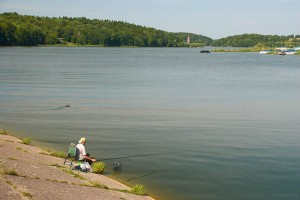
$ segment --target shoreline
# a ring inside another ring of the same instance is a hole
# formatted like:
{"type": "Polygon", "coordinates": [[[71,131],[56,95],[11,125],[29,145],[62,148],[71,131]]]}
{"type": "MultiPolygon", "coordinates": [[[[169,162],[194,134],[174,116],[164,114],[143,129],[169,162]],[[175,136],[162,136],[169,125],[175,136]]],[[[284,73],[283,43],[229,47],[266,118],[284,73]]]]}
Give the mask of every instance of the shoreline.
{"type": "Polygon", "coordinates": [[[132,189],[124,184],[100,174],[82,172],[75,170],[71,170],[69,166],[64,165],[64,159],[52,156],[45,150],[41,147],[23,144],[22,140],[3,131],[4,132],[0,132],[0,147],[1,151],[0,160],[0,192],[5,199],[46,199],[50,197],[53,199],[72,199],[76,198],[85,199],[107,199],[121,199],[144,200],[153,200],[155,199],[147,195],[141,196],[132,193],[132,189]]]}
{"type": "MultiPolygon", "coordinates": [[[[128,46],[112,46],[106,47],[108,46],[94,45],[68,45],[58,44],[56,45],[45,45],[25,46],[0,46],[0,48],[4,48],[9,47],[7,48],[14,47],[22,47],[26,48],[39,47],[45,48],[50,47],[48,48],[52,47],[65,48],[63,47],[70,48],[118,48],[125,48],[123,49],[130,48],[174,48],[178,49],[179,48],[204,49],[207,47],[211,48],[215,48],[209,51],[216,53],[258,53],[263,49],[258,49],[254,47],[234,47],[234,49],[232,49],[229,47],[216,47],[212,46],[196,47],[148,47],[128,46]]],[[[271,55],[278,55],[276,51],[274,49],[274,52],[268,53],[266,54],[271,55]]],[[[300,51],[298,50],[299,51],[291,55],[300,55],[300,51]]],[[[271,47],[267,49],[272,49],[271,47]]]]}

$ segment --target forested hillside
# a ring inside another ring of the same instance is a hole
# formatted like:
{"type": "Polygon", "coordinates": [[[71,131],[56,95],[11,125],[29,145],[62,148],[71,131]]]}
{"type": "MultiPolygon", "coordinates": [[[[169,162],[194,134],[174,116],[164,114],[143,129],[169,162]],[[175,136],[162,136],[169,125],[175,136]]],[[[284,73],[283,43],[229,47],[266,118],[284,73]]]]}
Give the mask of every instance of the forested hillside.
{"type": "MultiPolygon", "coordinates": [[[[181,35],[151,28],[141,26],[124,22],[107,20],[89,19],[84,17],[78,18],[62,17],[56,18],[20,15],[15,13],[4,13],[0,15],[0,45],[17,45],[24,46],[28,45],[63,44],[91,45],[110,46],[128,46],[151,47],[170,47],[187,46],[186,39],[181,35]]],[[[202,42],[198,37],[196,40],[202,42]]],[[[205,40],[210,39],[205,36],[205,40]]]]}
{"type": "Polygon", "coordinates": [[[259,44],[262,45],[270,47],[276,47],[285,46],[290,47],[299,46],[300,44],[300,35],[292,35],[286,36],[270,35],[250,34],[242,34],[244,35],[239,35],[231,36],[213,41],[212,45],[215,46],[222,46],[243,47],[251,47],[259,44]]]}
{"type": "Polygon", "coordinates": [[[277,47],[284,46],[289,47],[300,46],[300,35],[281,36],[275,35],[245,34],[232,36],[215,40],[205,36],[188,33],[173,33],[119,21],[88,19],[84,17],[77,18],[65,17],[45,17],[22,15],[15,13],[4,13],[0,15],[0,45],[5,46],[23,46],[60,44],[67,45],[95,45],[108,47],[111,46],[127,46],[150,47],[182,47],[189,46],[187,43],[187,36],[190,34],[191,47],[208,46],[219,46],[250,47],[260,45],[271,47],[277,47]]]}

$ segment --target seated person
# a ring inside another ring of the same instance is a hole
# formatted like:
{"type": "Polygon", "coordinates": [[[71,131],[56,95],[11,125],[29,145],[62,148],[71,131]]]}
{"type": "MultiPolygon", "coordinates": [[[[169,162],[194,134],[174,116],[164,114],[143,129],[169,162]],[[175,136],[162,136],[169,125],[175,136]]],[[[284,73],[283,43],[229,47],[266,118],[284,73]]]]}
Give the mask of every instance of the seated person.
{"type": "Polygon", "coordinates": [[[86,153],[85,146],[84,146],[86,142],[86,138],[81,138],[76,146],[76,151],[77,159],[80,161],[87,161],[90,165],[93,164],[91,163],[96,161],[96,159],[94,158],[89,157],[89,154],[86,153]]]}

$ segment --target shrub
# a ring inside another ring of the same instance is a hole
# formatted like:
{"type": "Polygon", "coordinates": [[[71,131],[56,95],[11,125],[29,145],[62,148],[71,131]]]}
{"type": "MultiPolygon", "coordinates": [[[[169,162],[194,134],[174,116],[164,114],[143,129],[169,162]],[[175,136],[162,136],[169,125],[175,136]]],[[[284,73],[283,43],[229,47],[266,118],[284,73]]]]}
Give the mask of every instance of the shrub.
{"type": "Polygon", "coordinates": [[[95,162],[97,163],[93,163],[92,168],[94,173],[101,174],[105,173],[104,172],[104,170],[106,166],[107,165],[103,162],[95,162]]]}
{"type": "Polygon", "coordinates": [[[22,143],[26,145],[30,145],[31,141],[31,138],[27,137],[26,137],[22,139],[22,143]]]}
{"type": "Polygon", "coordinates": [[[133,194],[144,196],[145,194],[145,190],[144,185],[138,184],[136,185],[134,185],[129,192],[133,194]]]}

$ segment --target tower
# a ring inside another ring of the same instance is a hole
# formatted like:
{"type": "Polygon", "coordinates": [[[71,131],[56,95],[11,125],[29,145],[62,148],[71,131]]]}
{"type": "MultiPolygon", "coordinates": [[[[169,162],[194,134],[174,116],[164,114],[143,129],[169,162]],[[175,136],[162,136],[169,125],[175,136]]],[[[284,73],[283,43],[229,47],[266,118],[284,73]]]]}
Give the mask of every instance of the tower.
{"type": "Polygon", "coordinates": [[[187,39],[187,44],[190,45],[190,34],[188,34],[187,39]]]}

